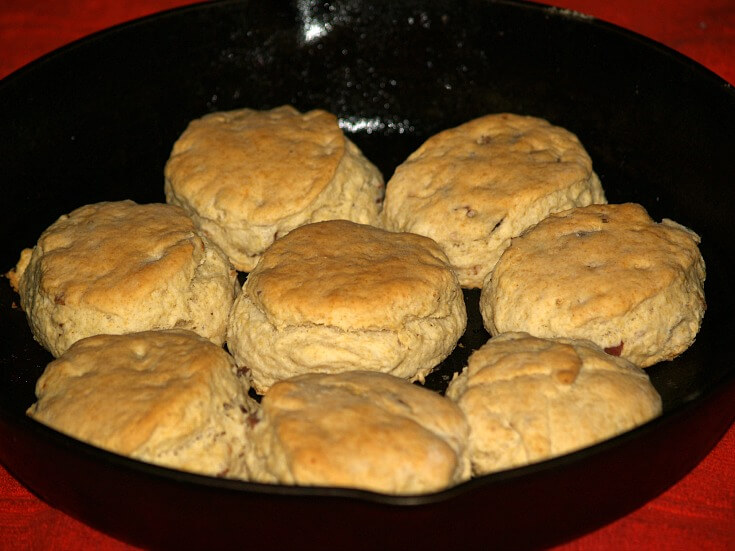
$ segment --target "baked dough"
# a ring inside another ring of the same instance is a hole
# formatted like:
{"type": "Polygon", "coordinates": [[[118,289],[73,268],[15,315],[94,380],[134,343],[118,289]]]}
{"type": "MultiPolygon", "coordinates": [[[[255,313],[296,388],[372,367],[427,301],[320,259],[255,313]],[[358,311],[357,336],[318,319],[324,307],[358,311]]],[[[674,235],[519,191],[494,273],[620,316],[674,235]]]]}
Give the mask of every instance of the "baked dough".
{"type": "Polygon", "coordinates": [[[240,366],[249,368],[254,388],[261,393],[278,380],[309,372],[333,373],[357,369],[386,372],[409,380],[421,380],[453,350],[466,325],[466,312],[462,291],[444,253],[431,239],[413,234],[389,232],[375,227],[339,220],[304,225],[276,241],[265,253],[244,284],[242,292],[233,306],[228,328],[227,345],[240,366]]]}
{"type": "Polygon", "coordinates": [[[698,248],[699,238],[694,232],[670,220],[655,223],[640,205],[629,203],[620,205],[595,205],[573,209],[551,216],[513,241],[512,246],[505,252],[481,292],[480,305],[485,326],[492,335],[510,331],[524,331],[540,337],[563,337],[589,339],[614,354],[619,354],[642,367],[673,358],[687,349],[695,339],[705,311],[704,289],[705,263],[698,248]]]}
{"type": "Polygon", "coordinates": [[[182,206],[209,237],[223,249],[238,270],[251,271],[264,251],[276,238],[303,224],[330,219],[346,219],[368,224],[377,223],[384,193],[382,175],[343,134],[334,115],[321,110],[313,110],[302,114],[289,105],[266,111],[244,109],[213,113],[192,121],[174,145],[165,169],[165,191],[167,202],[182,206]]]}
{"type": "Polygon", "coordinates": [[[221,250],[200,234],[181,208],[164,204],[139,205],[130,200],[86,205],[62,216],[42,233],[35,248],[24,250],[17,266],[8,276],[16,289],[36,340],[58,358],[77,339],[97,334],[115,334],[155,329],[177,328],[190,329],[220,345],[224,342],[228,315],[238,289],[235,271],[221,250]]]}
{"type": "Polygon", "coordinates": [[[466,416],[470,425],[469,451],[474,476],[532,463],[577,450],[631,429],[661,414],[661,400],[644,371],[622,358],[611,356],[589,341],[539,339],[524,333],[505,333],[492,339],[470,355],[466,369],[450,383],[445,396],[457,403],[466,416]]]}
{"type": "Polygon", "coordinates": [[[467,423],[459,408],[439,394],[386,374],[360,371],[337,374],[305,374],[274,384],[263,398],[259,421],[253,424],[248,436],[251,442],[248,465],[253,480],[287,484],[350,487],[394,494],[413,494],[437,491],[469,478],[470,468],[466,452],[468,432],[467,423]]]}
{"type": "Polygon", "coordinates": [[[247,379],[239,376],[231,357],[220,347],[189,331],[169,330],[120,335],[99,335],[77,341],[65,354],[48,365],[36,386],[37,401],[28,410],[28,415],[40,422],[80,440],[122,455],[168,467],[215,476],[246,476],[245,457],[245,428],[251,415],[255,418],[258,404],[247,396],[247,379]]]}
{"type": "Polygon", "coordinates": [[[434,135],[397,168],[387,186],[382,222],[387,229],[413,232],[431,237],[442,246],[456,270],[462,287],[479,288],[512,238],[551,213],[592,203],[605,203],[605,197],[589,156],[574,134],[539,118],[504,113],[488,115],[434,135]]]}

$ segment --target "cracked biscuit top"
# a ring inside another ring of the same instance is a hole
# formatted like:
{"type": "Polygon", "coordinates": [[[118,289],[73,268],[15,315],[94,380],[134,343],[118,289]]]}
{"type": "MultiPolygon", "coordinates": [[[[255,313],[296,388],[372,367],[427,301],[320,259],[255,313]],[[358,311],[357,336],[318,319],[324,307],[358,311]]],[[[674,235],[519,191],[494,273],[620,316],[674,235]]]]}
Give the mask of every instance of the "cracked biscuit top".
{"type": "Polygon", "coordinates": [[[430,316],[442,317],[448,315],[450,307],[459,292],[456,277],[448,264],[446,256],[433,240],[415,234],[389,232],[375,227],[339,220],[305,225],[274,243],[250,275],[244,288],[250,298],[275,325],[321,324],[350,329],[399,328],[407,321],[430,316]]]}
{"type": "Polygon", "coordinates": [[[176,189],[176,194],[186,196],[197,205],[199,211],[216,217],[216,211],[224,209],[236,211],[244,218],[256,223],[272,222],[282,217],[284,208],[294,212],[302,210],[321,193],[333,177],[346,148],[345,139],[334,115],[322,110],[315,110],[302,114],[288,105],[265,112],[249,109],[213,113],[192,122],[187,130],[174,145],[166,170],[167,177],[176,189]]]}
{"type": "Polygon", "coordinates": [[[57,357],[77,339],[101,333],[115,334],[152,329],[187,328],[221,345],[224,341],[228,314],[237,292],[236,273],[223,253],[199,232],[181,207],[163,204],[140,204],[127,200],[86,205],[62,216],[41,234],[35,248],[25,251],[11,277],[17,288],[35,338],[57,357]]]}
{"type": "Polygon", "coordinates": [[[493,338],[470,356],[467,367],[449,385],[446,395],[460,406],[470,424],[470,454],[474,475],[480,475],[539,461],[585,447],[633,428],[661,414],[661,399],[644,371],[622,358],[611,356],[589,341],[566,339],[542,339],[521,332],[502,334],[493,338]]]}
{"type": "Polygon", "coordinates": [[[574,134],[539,118],[505,113],[484,116],[434,135],[397,168],[387,187],[382,223],[389,229],[414,232],[431,237],[442,246],[456,269],[463,287],[482,287],[482,282],[512,238],[550,213],[580,205],[605,202],[605,197],[589,156],[574,134]]]}
{"type": "Polygon", "coordinates": [[[103,203],[84,206],[61,218],[39,238],[37,247],[41,265],[40,291],[49,294],[59,305],[76,305],[84,302],[104,310],[113,310],[139,299],[192,264],[196,252],[202,252],[204,246],[192,222],[180,208],[160,204],[150,205],[138,205],[129,200],[118,203],[103,203]]]}
{"type": "Polygon", "coordinates": [[[453,403],[436,393],[387,374],[361,371],[352,371],[338,374],[306,374],[275,383],[263,398],[260,419],[249,432],[252,453],[248,455],[248,466],[254,480],[292,484],[352,487],[397,494],[412,494],[439,490],[469,478],[469,461],[466,453],[468,426],[463,414],[453,403]]]}
{"type": "Polygon", "coordinates": [[[302,113],[287,105],[268,110],[241,109],[211,113],[192,121],[175,143],[165,169],[165,192],[167,202],[182,206],[206,234],[226,252],[236,269],[249,272],[272,241],[301,225],[324,220],[345,219],[361,223],[377,223],[384,193],[383,178],[379,171],[343,133],[335,115],[318,109],[302,113]]]}
{"type": "Polygon", "coordinates": [[[699,238],[694,232],[668,219],[656,224],[641,205],[628,203],[617,205],[594,205],[572,209],[552,215],[514,240],[505,252],[486,282],[480,301],[484,322],[491,334],[513,331],[525,331],[543,337],[585,338],[644,367],[680,354],[692,343],[698,331],[705,308],[704,294],[705,264],[698,247],[699,238]]]}
{"type": "Polygon", "coordinates": [[[222,348],[189,331],[169,330],[143,332],[124,335],[98,335],[78,341],[59,358],[49,364],[35,386],[37,399],[27,412],[32,418],[78,439],[114,452],[152,463],[209,475],[222,475],[241,471],[246,416],[257,409],[257,404],[247,396],[248,383],[238,375],[232,359],[222,348]]]}

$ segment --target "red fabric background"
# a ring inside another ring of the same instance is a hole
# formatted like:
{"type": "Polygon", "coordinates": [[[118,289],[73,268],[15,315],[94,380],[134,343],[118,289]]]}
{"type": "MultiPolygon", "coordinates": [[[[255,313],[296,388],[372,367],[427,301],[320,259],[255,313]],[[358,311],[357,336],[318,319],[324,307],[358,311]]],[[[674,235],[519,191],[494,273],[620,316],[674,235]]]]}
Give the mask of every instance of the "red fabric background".
{"type": "MultiPolygon", "coordinates": [[[[599,530],[559,547],[563,550],[627,549],[656,549],[679,550],[700,549],[735,550],[735,424],[723,439],[693,471],[666,492],[636,511],[599,530]]],[[[588,14],[648,36],[673,48],[701,63],[731,83],[735,83],[735,0],[556,0],[555,5],[588,14]]],[[[125,21],[172,7],[192,3],[185,0],[130,0],[123,2],[108,0],[1,0],[0,5],[0,78],[49,51],[88,34],[125,21]]],[[[86,549],[119,550],[132,548],[99,532],[48,506],[33,495],[0,467],[0,549],[86,549]]]]}

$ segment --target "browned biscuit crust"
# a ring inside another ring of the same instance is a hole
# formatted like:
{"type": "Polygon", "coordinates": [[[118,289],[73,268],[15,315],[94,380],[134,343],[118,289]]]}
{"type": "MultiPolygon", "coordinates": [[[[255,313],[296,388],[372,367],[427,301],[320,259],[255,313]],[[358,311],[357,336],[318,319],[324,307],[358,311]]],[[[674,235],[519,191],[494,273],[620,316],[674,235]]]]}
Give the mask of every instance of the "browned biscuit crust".
{"type": "Polygon", "coordinates": [[[243,473],[246,417],[257,409],[257,404],[247,396],[248,384],[237,372],[231,357],[220,347],[188,331],[171,330],[120,335],[100,335],[79,340],[61,357],[49,364],[36,385],[37,400],[27,412],[31,417],[64,433],[102,448],[148,462],[199,473],[222,476],[243,473]]]}
{"type": "Polygon", "coordinates": [[[261,393],[277,380],[310,371],[331,372],[359,369],[382,371],[413,380],[421,379],[451,352],[465,328],[466,315],[462,293],[455,275],[440,248],[430,239],[413,234],[388,232],[374,227],[345,221],[329,221],[300,227],[274,243],[247,279],[232,311],[228,331],[228,346],[240,365],[247,366],[251,371],[255,388],[261,393]]]}
{"type": "Polygon", "coordinates": [[[524,333],[505,333],[492,339],[470,356],[467,368],[451,382],[446,395],[458,404],[467,417],[470,427],[470,455],[474,475],[480,475],[543,460],[588,446],[631,429],[661,414],[661,400],[644,371],[624,359],[611,356],[589,341],[565,339],[540,339],[524,333]]]}
{"type": "Polygon", "coordinates": [[[509,331],[525,331],[540,337],[563,337],[587,339],[644,367],[675,357],[690,346],[698,332],[705,309],[704,289],[705,265],[698,247],[699,237],[687,228],[666,219],[661,223],[654,222],[639,204],[596,205],[568,210],[551,216],[513,241],[501,258],[482,291],[480,302],[485,325],[493,335],[509,331]]]}
{"type": "Polygon", "coordinates": [[[303,224],[324,220],[344,218],[363,223],[376,223],[381,208],[384,188],[381,174],[343,134],[334,115],[320,109],[301,113],[289,105],[266,111],[244,109],[213,113],[192,121],[174,145],[165,169],[165,190],[167,201],[184,207],[203,231],[228,254],[234,266],[240,270],[249,271],[254,267],[263,251],[278,237],[303,224]]]}
{"type": "Polygon", "coordinates": [[[262,399],[261,417],[249,434],[253,442],[247,462],[254,480],[289,484],[352,487],[390,493],[410,494],[437,491],[469,477],[469,463],[465,454],[468,428],[462,412],[449,401],[435,393],[386,374],[356,371],[332,375],[306,374],[275,384],[262,399]]]}
{"type": "Polygon", "coordinates": [[[503,113],[484,116],[432,136],[397,169],[388,183],[382,219],[387,229],[414,232],[431,237],[441,245],[456,270],[463,287],[479,287],[513,237],[551,213],[575,206],[605,202],[605,197],[589,156],[574,134],[539,118],[503,113]]]}
{"type": "Polygon", "coordinates": [[[15,271],[22,306],[26,313],[35,338],[55,356],[60,356],[75,340],[96,334],[133,332],[150,329],[179,328],[191,329],[221,345],[224,341],[228,314],[237,291],[236,273],[222,252],[198,232],[193,223],[179,207],[162,204],[139,205],[131,201],[89,204],[61,217],[43,232],[31,253],[24,252],[15,271]]]}

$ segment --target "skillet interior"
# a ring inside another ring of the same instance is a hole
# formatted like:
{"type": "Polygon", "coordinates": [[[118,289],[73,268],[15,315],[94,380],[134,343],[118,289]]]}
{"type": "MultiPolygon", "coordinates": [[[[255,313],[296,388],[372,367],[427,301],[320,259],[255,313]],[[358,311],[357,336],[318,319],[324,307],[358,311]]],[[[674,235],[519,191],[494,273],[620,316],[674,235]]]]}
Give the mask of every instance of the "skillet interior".
{"type": "MultiPolygon", "coordinates": [[[[676,53],[618,28],[565,12],[517,2],[351,0],[337,4],[298,2],[227,2],[183,8],[101,33],[46,57],[0,83],[0,145],[4,153],[3,182],[6,210],[0,226],[7,239],[0,256],[3,272],[13,265],[21,248],[32,245],[42,230],[60,215],[86,203],[131,198],[140,202],[163,201],[162,169],[171,146],[188,121],[208,111],[246,106],[264,108],[290,103],[301,109],[320,107],[336,113],[350,136],[389,178],[395,166],[431,134],[488,112],[509,111],[543,117],[576,133],[590,153],[610,202],[636,201],[644,205],[655,220],[667,216],[696,230],[704,238],[701,247],[708,269],[708,310],[697,343],[682,357],[647,370],[664,400],[665,417],[623,436],[557,460],[480,478],[442,493],[414,498],[399,498],[349,490],[271,487],[193,476],[141,464],[86,446],[28,420],[23,413],[33,400],[33,384],[51,357],[32,340],[24,314],[11,306],[17,299],[4,279],[0,284],[0,336],[0,460],[18,477],[50,503],[118,537],[149,546],[241,541],[245,531],[253,544],[277,544],[292,541],[357,547],[473,544],[478,522],[495,543],[548,544],[587,531],[642,504],[677,480],[703,456],[732,421],[735,372],[724,345],[733,330],[733,296],[724,271],[733,254],[728,232],[733,200],[730,157],[735,145],[735,93],[721,79],[676,53]]],[[[477,313],[477,292],[466,293],[471,324],[458,350],[429,378],[427,385],[440,391],[469,354],[487,338],[477,313]]]]}

